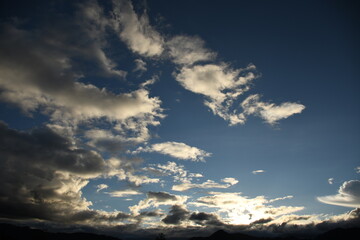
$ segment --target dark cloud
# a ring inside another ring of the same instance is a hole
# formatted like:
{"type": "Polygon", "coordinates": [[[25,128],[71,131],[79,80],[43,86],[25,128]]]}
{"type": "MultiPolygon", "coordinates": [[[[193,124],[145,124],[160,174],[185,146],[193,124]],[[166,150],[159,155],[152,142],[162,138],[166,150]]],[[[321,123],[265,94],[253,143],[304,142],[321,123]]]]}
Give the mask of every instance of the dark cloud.
{"type": "Polygon", "coordinates": [[[176,199],[177,201],[177,197],[174,195],[168,194],[170,193],[162,192],[153,192],[151,191],[147,193],[148,198],[151,199],[155,199],[159,202],[165,202],[171,200],[175,201],[176,199]]]}
{"type": "Polygon", "coordinates": [[[195,212],[190,215],[189,220],[194,221],[196,224],[208,226],[221,226],[226,225],[221,221],[219,220],[218,216],[217,216],[214,214],[202,212],[195,212]]]}
{"type": "Polygon", "coordinates": [[[172,206],[170,211],[169,212],[169,213],[162,221],[167,224],[173,224],[175,225],[180,224],[180,223],[188,218],[189,212],[187,209],[182,206],[178,205],[173,205],[175,206],[172,206]]]}
{"type": "Polygon", "coordinates": [[[105,168],[105,163],[101,156],[95,152],[79,148],[72,144],[70,140],[57,134],[50,129],[45,127],[34,129],[28,132],[21,132],[8,128],[4,123],[0,123],[0,179],[2,186],[0,189],[0,215],[12,218],[36,218],[52,220],[60,220],[70,218],[76,211],[73,209],[86,210],[91,203],[81,197],[81,190],[88,182],[87,178],[91,178],[99,176],[105,168]]]}
{"type": "Polygon", "coordinates": [[[257,220],[251,223],[252,224],[256,225],[257,224],[265,224],[270,222],[274,220],[275,219],[269,218],[263,218],[258,220],[257,220]]]}
{"type": "Polygon", "coordinates": [[[155,210],[156,211],[144,211],[140,213],[140,216],[143,217],[160,217],[164,215],[164,214],[160,212],[155,210]]]}

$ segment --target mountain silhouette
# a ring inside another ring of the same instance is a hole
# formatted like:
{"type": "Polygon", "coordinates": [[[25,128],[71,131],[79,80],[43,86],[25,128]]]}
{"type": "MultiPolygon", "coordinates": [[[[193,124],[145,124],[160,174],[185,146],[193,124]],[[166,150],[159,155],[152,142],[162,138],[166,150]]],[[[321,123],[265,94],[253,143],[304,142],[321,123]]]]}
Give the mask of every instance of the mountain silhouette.
{"type": "Polygon", "coordinates": [[[224,230],[220,230],[207,237],[193,237],[188,240],[358,240],[360,235],[360,228],[354,228],[344,229],[338,228],[340,229],[334,229],[312,238],[308,239],[292,237],[291,236],[285,237],[274,237],[276,238],[268,237],[259,237],[251,236],[246,234],[238,233],[228,233],[224,230]]]}
{"type": "Polygon", "coordinates": [[[348,240],[358,240],[360,236],[360,228],[355,228],[345,229],[340,228],[332,230],[331,230],[317,237],[316,240],[343,240],[341,239],[348,240]]]}
{"type": "Polygon", "coordinates": [[[194,237],[189,239],[192,240],[257,240],[264,239],[266,238],[261,238],[255,237],[248,235],[240,233],[231,233],[231,234],[223,230],[219,230],[217,231],[208,237],[194,237]]]}
{"type": "MultiPolygon", "coordinates": [[[[121,239],[104,235],[100,235],[92,233],[79,232],[75,233],[57,233],[47,232],[42,230],[2,223],[0,223],[0,239],[3,240],[121,240],[121,239]]],[[[359,239],[360,233],[360,228],[352,228],[344,229],[338,228],[324,233],[317,236],[313,238],[308,239],[292,237],[278,237],[274,238],[266,237],[256,237],[241,233],[229,233],[223,230],[219,230],[207,237],[193,237],[188,240],[355,240],[359,239]]]]}
{"type": "Polygon", "coordinates": [[[80,232],[76,233],[52,233],[37,229],[32,229],[28,227],[22,227],[9,224],[0,224],[0,239],[3,240],[122,240],[118,238],[90,233],[84,233],[80,232]]]}

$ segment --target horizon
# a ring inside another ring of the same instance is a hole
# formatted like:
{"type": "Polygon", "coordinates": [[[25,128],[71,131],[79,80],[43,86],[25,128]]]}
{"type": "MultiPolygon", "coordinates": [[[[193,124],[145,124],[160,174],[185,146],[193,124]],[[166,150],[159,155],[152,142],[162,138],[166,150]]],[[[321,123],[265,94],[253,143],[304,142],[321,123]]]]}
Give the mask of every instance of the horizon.
{"type": "Polygon", "coordinates": [[[215,1],[177,2],[145,0],[81,1],[6,1],[1,2],[0,73],[0,204],[0,219],[4,222],[14,222],[50,230],[86,229],[114,235],[121,233],[133,238],[162,232],[169,238],[212,233],[219,229],[232,232],[251,232],[275,236],[285,234],[314,234],[340,227],[359,227],[360,199],[360,112],[359,55],[360,51],[359,4],[355,1],[215,1]]]}

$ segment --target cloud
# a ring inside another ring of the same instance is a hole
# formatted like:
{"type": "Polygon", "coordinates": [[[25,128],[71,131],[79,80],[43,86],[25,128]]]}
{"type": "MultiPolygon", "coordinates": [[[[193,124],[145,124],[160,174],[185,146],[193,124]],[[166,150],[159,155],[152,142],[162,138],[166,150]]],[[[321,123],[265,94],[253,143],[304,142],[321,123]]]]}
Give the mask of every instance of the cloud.
{"type": "Polygon", "coordinates": [[[360,181],[358,180],[351,180],[349,181],[345,181],[338,191],[338,193],[339,194],[326,196],[318,197],[317,198],[319,201],[324,203],[334,205],[346,207],[359,208],[360,206],[360,181]]]}
{"type": "Polygon", "coordinates": [[[205,42],[201,38],[183,35],[179,35],[172,38],[166,42],[166,45],[169,50],[169,54],[173,62],[177,64],[184,65],[191,65],[195,63],[195,62],[212,60],[216,57],[216,53],[208,49],[204,48],[205,42]]]}
{"type": "Polygon", "coordinates": [[[145,209],[151,207],[158,207],[161,205],[182,205],[186,202],[188,198],[187,196],[173,195],[169,193],[165,192],[151,192],[151,191],[147,193],[147,197],[143,200],[140,201],[137,205],[131,206],[129,208],[131,212],[135,215],[139,214],[140,210],[145,209]]]}
{"type": "Polygon", "coordinates": [[[198,178],[203,177],[203,175],[199,173],[190,173],[186,170],[185,169],[184,165],[177,164],[176,162],[171,162],[169,161],[165,164],[151,164],[147,167],[143,169],[143,170],[147,171],[156,175],[165,176],[173,176],[174,182],[189,183],[194,179],[192,178],[198,178]]]}
{"type": "Polygon", "coordinates": [[[305,108],[305,106],[301,104],[288,102],[283,103],[280,105],[276,105],[272,103],[264,102],[260,101],[260,96],[257,94],[251,95],[244,100],[241,104],[242,108],[243,108],[246,115],[256,115],[264,119],[268,123],[272,125],[277,123],[278,120],[284,119],[289,117],[294,114],[298,114],[302,112],[305,108]]]}
{"type": "Polygon", "coordinates": [[[30,113],[39,109],[43,113],[50,116],[52,121],[70,125],[96,119],[102,119],[117,123],[124,131],[128,129],[137,133],[146,131],[148,125],[159,125],[157,118],[162,116],[161,101],[156,97],[149,97],[149,91],[141,88],[127,93],[115,94],[105,89],[101,89],[91,84],[86,84],[79,81],[81,77],[73,67],[71,57],[55,47],[44,44],[42,39],[38,39],[31,33],[7,26],[0,41],[1,48],[0,55],[0,99],[18,106],[25,112],[30,113]]]}
{"type": "Polygon", "coordinates": [[[199,207],[205,207],[218,209],[218,214],[225,214],[224,221],[234,224],[248,224],[254,221],[262,219],[271,218],[292,213],[298,211],[303,210],[305,207],[301,207],[283,206],[275,207],[269,204],[275,201],[291,198],[293,196],[289,196],[281,198],[271,199],[267,199],[263,196],[258,196],[254,198],[250,198],[245,196],[241,196],[241,193],[233,192],[235,193],[225,192],[209,192],[209,195],[198,198],[195,202],[191,202],[192,205],[199,207]]]}
{"type": "Polygon", "coordinates": [[[203,158],[208,157],[212,154],[198,148],[189,146],[184,143],[176,142],[165,142],[163,143],[153,144],[144,148],[140,147],[131,153],[136,154],[142,152],[157,152],[163,154],[168,155],[172,157],[184,160],[199,161],[205,161],[203,158]]]}
{"type": "Polygon", "coordinates": [[[112,197],[126,197],[134,195],[138,195],[142,194],[142,193],[136,190],[131,189],[127,189],[125,190],[121,190],[109,192],[106,193],[108,194],[112,197]]]}
{"type": "Polygon", "coordinates": [[[253,173],[252,174],[256,175],[256,174],[260,173],[264,173],[266,171],[264,170],[255,170],[251,172],[253,173]]]}
{"type": "Polygon", "coordinates": [[[334,178],[329,178],[328,181],[329,184],[333,184],[334,180],[334,178]]]}
{"type": "Polygon", "coordinates": [[[107,160],[107,168],[106,173],[105,171],[107,177],[117,177],[119,181],[124,180],[126,180],[132,183],[136,186],[139,186],[143,184],[158,183],[160,182],[160,179],[156,178],[151,178],[147,176],[141,175],[136,175],[136,171],[134,165],[134,164],[138,164],[143,160],[139,159],[130,159],[130,161],[126,159],[123,159],[123,160],[113,157],[107,160]]]}
{"type": "Polygon", "coordinates": [[[71,140],[57,134],[48,128],[37,128],[27,132],[22,132],[10,129],[4,124],[0,122],[0,145],[2,146],[0,150],[0,179],[2,186],[0,190],[0,215],[12,218],[33,218],[60,221],[72,221],[71,217],[79,211],[88,211],[91,203],[82,197],[81,189],[86,186],[91,178],[99,177],[105,169],[106,165],[102,157],[94,151],[79,148],[72,144],[71,140]]]}
{"type": "Polygon", "coordinates": [[[171,208],[168,215],[164,218],[161,220],[166,224],[170,224],[177,225],[188,218],[189,212],[184,206],[179,205],[175,205],[171,207],[171,208]]]}
{"type": "Polygon", "coordinates": [[[122,0],[120,1],[113,1],[113,14],[112,25],[113,29],[117,32],[121,40],[125,42],[130,49],[134,52],[139,54],[143,56],[150,57],[159,56],[163,52],[164,48],[164,41],[161,35],[149,24],[149,20],[146,12],[140,17],[136,14],[130,1],[126,0],[122,0]]]}
{"type": "MultiPolygon", "coordinates": [[[[239,69],[235,70],[231,69],[225,64],[220,65],[210,64],[205,65],[198,65],[191,67],[183,67],[180,72],[176,74],[176,80],[180,82],[183,87],[195,93],[201,94],[209,98],[213,101],[222,103],[224,101],[229,97],[231,98],[239,95],[248,89],[240,89],[243,87],[255,78],[255,75],[249,71],[245,76],[240,76],[241,73],[245,71],[245,69],[239,69]]],[[[250,65],[246,70],[254,70],[256,66],[250,65]]]]}
{"type": "Polygon", "coordinates": [[[189,219],[199,225],[206,226],[213,226],[211,225],[218,226],[224,226],[225,224],[225,223],[221,221],[217,215],[213,213],[199,212],[194,212],[190,215],[189,219]]]}
{"type": "Polygon", "coordinates": [[[356,173],[360,173],[360,166],[355,168],[356,172],[356,173]]]}
{"type": "Polygon", "coordinates": [[[236,179],[232,178],[225,178],[221,180],[226,183],[225,184],[217,183],[211,180],[206,180],[208,181],[199,184],[195,183],[184,183],[176,185],[173,185],[172,190],[177,191],[184,191],[195,188],[209,189],[210,188],[228,188],[235,184],[239,183],[238,182],[236,179]]]}
{"type": "Polygon", "coordinates": [[[133,71],[135,72],[140,71],[138,72],[143,72],[147,71],[146,64],[146,62],[141,59],[135,59],[134,61],[136,65],[136,66],[133,71]]]}
{"type": "Polygon", "coordinates": [[[267,102],[260,101],[260,96],[257,94],[250,95],[241,103],[242,111],[241,113],[238,108],[234,108],[234,102],[242,95],[249,90],[254,79],[258,77],[255,65],[249,64],[245,69],[231,69],[229,65],[223,63],[221,64],[210,64],[190,66],[183,66],[180,71],[174,74],[177,81],[186,89],[192,92],[206,96],[204,103],[214,114],[229,122],[229,125],[245,124],[248,115],[255,115],[261,117],[268,123],[272,125],[276,124],[279,120],[287,118],[295,114],[301,113],[305,109],[304,105],[297,103],[287,102],[277,105],[267,102]]]}
{"type": "Polygon", "coordinates": [[[109,186],[105,184],[100,184],[95,187],[97,188],[96,192],[100,192],[100,191],[108,188],[109,186]]]}
{"type": "Polygon", "coordinates": [[[234,185],[238,183],[239,181],[234,178],[225,178],[221,180],[223,182],[231,184],[229,185],[234,185]]]}
{"type": "Polygon", "coordinates": [[[230,123],[228,124],[233,125],[245,122],[244,116],[235,109],[231,112],[230,108],[238,97],[250,89],[249,86],[256,77],[255,71],[256,67],[251,64],[244,69],[232,69],[226,64],[207,64],[205,65],[197,65],[190,67],[184,67],[177,73],[175,75],[176,80],[186,89],[195,93],[203,95],[206,97],[204,104],[211,109],[214,114],[219,116],[230,123]]]}
{"type": "Polygon", "coordinates": [[[140,84],[140,87],[145,88],[150,85],[154,84],[155,82],[159,80],[159,76],[157,75],[153,75],[151,78],[140,84]]]}

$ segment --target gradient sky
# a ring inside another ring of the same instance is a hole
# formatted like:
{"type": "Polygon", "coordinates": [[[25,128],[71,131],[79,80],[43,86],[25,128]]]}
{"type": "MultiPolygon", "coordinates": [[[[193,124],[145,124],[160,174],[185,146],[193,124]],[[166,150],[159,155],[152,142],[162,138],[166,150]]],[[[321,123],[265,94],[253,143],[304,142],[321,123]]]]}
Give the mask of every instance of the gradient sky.
{"type": "Polygon", "coordinates": [[[43,221],[53,224],[118,227],[131,233],[138,229],[177,230],[183,234],[189,229],[196,230],[222,228],[272,232],[281,223],[307,227],[329,222],[343,226],[359,219],[360,195],[360,148],[359,19],[357,1],[113,1],[1,1],[0,71],[0,162],[0,180],[3,186],[0,191],[0,217],[5,221],[24,219],[28,222],[43,221]]]}

